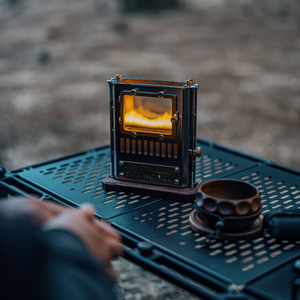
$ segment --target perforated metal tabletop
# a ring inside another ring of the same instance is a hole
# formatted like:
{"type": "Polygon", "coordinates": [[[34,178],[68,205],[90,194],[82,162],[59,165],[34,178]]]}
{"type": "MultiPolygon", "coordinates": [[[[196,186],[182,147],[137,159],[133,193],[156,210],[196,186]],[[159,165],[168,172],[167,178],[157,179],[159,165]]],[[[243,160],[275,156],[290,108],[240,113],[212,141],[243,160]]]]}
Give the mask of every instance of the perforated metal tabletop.
{"type": "MultiPolygon", "coordinates": [[[[205,237],[193,232],[189,225],[189,214],[194,208],[194,203],[184,203],[160,198],[115,192],[105,192],[102,187],[102,181],[110,172],[110,148],[107,146],[85,151],[43,163],[8,172],[0,182],[0,190],[11,188],[17,193],[37,194],[42,198],[52,199],[66,205],[77,206],[85,202],[92,202],[96,207],[98,216],[109,221],[124,236],[124,242],[127,247],[126,257],[153,272],[190,291],[206,299],[219,299],[236,295],[250,299],[292,299],[292,282],[296,277],[291,264],[299,257],[300,242],[278,241],[267,234],[253,240],[242,240],[235,242],[212,240],[206,244],[201,243],[205,237]],[[271,273],[277,275],[279,271],[288,269],[289,271],[285,278],[287,286],[282,293],[275,287],[271,287],[272,279],[271,273]],[[146,253],[140,246],[145,240],[152,250],[146,253]],[[264,285],[260,284],[270,278],[264,285]]],[[[197,177],[205,181],[217,178],[229,178],[238,179],[253,183],[261,190],[263,214],[273,210],[300,208],[300,172],[295,170],[271,163],[265,160],[235,151],[199,138],[196,143],[203,148],[203,156],[197,160],[197,177]]]]}

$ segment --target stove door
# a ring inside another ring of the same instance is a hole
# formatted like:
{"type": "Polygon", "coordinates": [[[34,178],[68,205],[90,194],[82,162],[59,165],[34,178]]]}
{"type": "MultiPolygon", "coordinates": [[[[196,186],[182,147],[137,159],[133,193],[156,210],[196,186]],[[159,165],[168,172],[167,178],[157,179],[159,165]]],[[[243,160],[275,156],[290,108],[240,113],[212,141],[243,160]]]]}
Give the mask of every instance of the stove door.
{"type": "Polygon", "coordinates": [[[120,95],[120,112],[121,114],[120,119],[121,133],[126,134],[148,136],[156,137],[161,136],[164,138],[174,138],[176,134],[176,123],[178,119],[178,113],[176,113],[176,96],[171,94],[157,93],[135,92],[135,90],[131,91],[123,91],[120,95]]]}

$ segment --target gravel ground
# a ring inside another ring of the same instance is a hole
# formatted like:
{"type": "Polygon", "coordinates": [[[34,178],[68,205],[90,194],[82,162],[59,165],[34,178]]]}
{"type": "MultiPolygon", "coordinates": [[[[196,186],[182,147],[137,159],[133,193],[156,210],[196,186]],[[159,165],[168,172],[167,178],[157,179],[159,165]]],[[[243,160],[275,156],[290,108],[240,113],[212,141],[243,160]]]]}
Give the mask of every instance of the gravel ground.
{"type": "MultiPolygon", "coordinates": [[[[198,93],[198,122],[197,135],[236,149],[269,159],[276,162],[300,169],[300,135],[300,4],[298,0],[223,1],[187,0],[179,10],[149,14],[124,15],[118,9],[118,3],[111,0],[0,0],[0,164],[9,170],[109,143],[108,92],[106,80],[118,73],[130,78],[146,78],[182,81],[186,78],[192,78],[201,86],[198,93]]],[[[127,299],[196,299],[190,295],[177,289],[120,258],[114,264],[120,273],[120,285],[127,299]]]]}

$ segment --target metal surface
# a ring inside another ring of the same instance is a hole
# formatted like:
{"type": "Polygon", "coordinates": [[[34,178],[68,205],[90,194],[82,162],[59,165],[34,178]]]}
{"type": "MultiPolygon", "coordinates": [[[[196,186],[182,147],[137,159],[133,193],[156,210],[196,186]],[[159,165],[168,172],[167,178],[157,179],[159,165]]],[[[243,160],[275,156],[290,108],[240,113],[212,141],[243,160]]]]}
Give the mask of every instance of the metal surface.
{"type": "Polygon", "coordinates": [[[9,173],[7,173],[1,178],[0,183],[0,201],[4,200],[8,200],[14,198],[22,197],[27,198],[33,198],[37,199],[41,201],[45,200],[52,201],[65,206],[71,207],[71,206],[64,202],[54,198],[32,186],[24,182],[12,177],[9,173]]]}
{"type": "Polygon", "coordinates": [[[140,163],[122,161],[122,163],[119,162],[119,170],[124,178],[128,178],[133,180],[136,179],[154,184],[157,182],[166,182],[170,183],[175,184],[175,182],[179,180],[179,175],[178,168],[164,165],[159,165],[140,163]]]}
{"type": "MultiPolygon", "coordinates": [[[[170,200],[130,194],[111,192],[106,193],[102,187],[102,180],[110,174],[110,147],[101,147],[6,173],[0,182],[1,195],[17,194],[28,195],[37,193],[41,199],[51,198],[67,205],[80,205],[84,202],[92,202],[96,207],[98,216],[108,220],[123,236],[126,247],[126,258],[183,288],[206,299],[215,299],[230,298],[237,294],[244,299],[284,299],[291,299],[292,282],[296,276],[291,265],[300,255],[300,242],[278,241],[266,234],[253,240],[241,240],[234,242],[212,240],[208,243],[203,244],[204,237],[192,231],[189,226],[189,214],[195,208],[194,203],[175,202],[170,200]],[[283,281],[283,292],[276,294],[271,287],[274,280],[283,274],[287,269],[288,273],[283,281]],[[140,245],[144,241],[151,242],[148,251],[140,245]]],[[[281,166],[272,164],[267,161],[238,152],[199,138],[196,145],[203,148],[203,155],[196,163],[196,176],[204,181],[217,178],[230,178],[243,180],[252,183],[260,189],[262,199],[263,215],[271,210],[288,209],[300,209],[300,172],[281,166]]]]}

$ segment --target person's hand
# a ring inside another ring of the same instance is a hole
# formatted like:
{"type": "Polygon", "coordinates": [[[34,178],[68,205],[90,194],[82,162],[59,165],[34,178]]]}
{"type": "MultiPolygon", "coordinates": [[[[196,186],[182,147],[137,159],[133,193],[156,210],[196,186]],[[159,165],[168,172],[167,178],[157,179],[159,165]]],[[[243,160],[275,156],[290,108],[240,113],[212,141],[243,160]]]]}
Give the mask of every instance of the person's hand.
{"type": "Polygon", "coordinates": [[[55,217],[49,220],[44,224],[43,229],[48,230],[58,228],[62,228],[71,231],[81,238],[93,255],[105,265],[107,274],[111,276],[116,281],[116,275],[111,266],[111,260],[123,254],[121,242],[121,236],[114,230],[96,218],[94,214],[95,212],[94,207],[90,204],[84,204],[79,210],[68,210],[61,213],[55,217]]]}
{"type": "Polygon", "coordinates": [[[21,197],[11,199],[7,200],[0,200],[0,214],[4,217],[8,218],[21,217],[28,219],[35,224],[39,226],[43,224],[46,221],[64,211],[70,210],[70,209],[62,206],[53,202],[47,201],[45,200],[41,201],[37,199],[21,197]]]}

